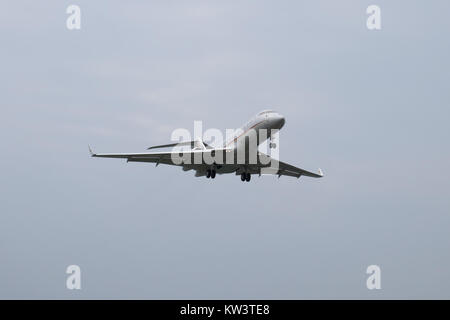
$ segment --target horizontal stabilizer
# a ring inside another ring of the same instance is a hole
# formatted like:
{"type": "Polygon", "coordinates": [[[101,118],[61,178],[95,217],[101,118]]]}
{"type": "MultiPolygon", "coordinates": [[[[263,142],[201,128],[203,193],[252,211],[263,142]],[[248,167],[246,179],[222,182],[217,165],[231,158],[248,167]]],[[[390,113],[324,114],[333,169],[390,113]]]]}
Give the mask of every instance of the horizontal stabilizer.
{"type": "Polygon", "coordinates": [[[153,146],[148,148],[147,150],[159,148],[163,148],[179,146],[186,146],[190,145],[191,147],[191,149],[194,145],[194,141],[188,141],[186,142],[182,142],[169,144],[153,146]]]}
{"type": "Polygon", "coordinates": [[[176,147],[189,146],[192,148],[196,147],[204,150],[205,148],[205,144],[200,140],[191,140],[193,141],[188,141],[175,143],[162,145],[153,146],[148,148],[147,150],[159,148],[161,148],[176,147]]]}

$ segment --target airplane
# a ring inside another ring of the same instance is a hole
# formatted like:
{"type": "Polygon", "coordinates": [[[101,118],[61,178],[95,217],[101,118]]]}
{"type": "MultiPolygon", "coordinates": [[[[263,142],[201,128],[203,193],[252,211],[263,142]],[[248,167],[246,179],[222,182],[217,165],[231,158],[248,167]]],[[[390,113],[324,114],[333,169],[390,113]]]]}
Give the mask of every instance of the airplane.
{"type": "Polygon", "coordinates": [[[316,178],[323,178],[323,171],[319,168],[317,173],[311,172],[280,161],[257,150],[259,145],[269,139],[269,148],[276,148],[276,144],[273,140],[274,134],[284,126],[285,118],[277,112],[270,110],[265,110],[260,112],[252,118],[242,127],[238,130],[235,136],[221,148],[212,147],[200,139],[150,147],[146,150],[159,148],[178,147],[185,147],[183,151],[127,153],[94,153],[89,146],[89,151],[92,157],[111,158],[122,158],[130,162],[147,162],[151,163],[173,165],[182,167],[183,171],[194,170],[196,178],[202,176],[213,179],[219,174],[227,174],[232,173],[241,177],[241,181],[249,182],[252,175],[275,174],[279,177],[284,176],[298,177],[305,176],[316,178]],[[258,134],[263,130],[269,134],[262,135],[258,134]],[[256,143],[249,143],[256,140],[256,143]]]}

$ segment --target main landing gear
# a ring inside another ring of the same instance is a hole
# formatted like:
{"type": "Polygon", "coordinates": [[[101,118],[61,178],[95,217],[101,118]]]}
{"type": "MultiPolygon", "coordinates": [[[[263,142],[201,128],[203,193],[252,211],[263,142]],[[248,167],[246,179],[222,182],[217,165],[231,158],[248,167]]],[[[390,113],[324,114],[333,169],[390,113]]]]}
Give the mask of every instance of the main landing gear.
{"type": "Polygon", "coordinates": [[[249,173],[244,172],[242,173],[241,174],[241,181],[245,182],[243,181],[245,181],[249,182],[251,179],[251,174],[249,173]]]}
{"type": "Polygon", "coordinates": [[[214,179],[216,175],[216,172],[213,168],[212,170],[208,169],[206,172],[206,178],[209,178],[214,179]]]}

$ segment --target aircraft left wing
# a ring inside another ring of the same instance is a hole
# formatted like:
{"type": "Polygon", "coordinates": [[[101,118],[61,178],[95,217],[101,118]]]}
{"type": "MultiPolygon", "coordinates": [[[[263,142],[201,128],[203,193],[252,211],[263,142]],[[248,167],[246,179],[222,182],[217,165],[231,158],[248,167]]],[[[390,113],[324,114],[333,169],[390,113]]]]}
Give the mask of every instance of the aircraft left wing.
{"type": "MultiPolygon", "coordinates": [[[[304,169],[299,168],[281,161],[272,158],[267,155],[260,154],[261,157],[268,157],[265,159],[265,163],[271,162],[273,168],[277,168],[270,174],[275,174],[279,176],[279,177],[283,175],[295,177],[300,178],[300,176],[306,176],[310,177],[319,178],[323,177],[323,171],[319,168],[317,173],[312,172],[304,169]]],[[[268,165],[264,167],[268,167],[268,165]]]]}
{"type": "Polygon", "coordinates": [[[312,172],[293,166],[283,162],[279,161],[279,167],[278,174],[279,176],[283,175],[296,177],[298,178],[301,176],[306,176],[310,177],[319,178],[323,177],[323,173],[321,169],[319,168],[317,173],[312,172]]]}

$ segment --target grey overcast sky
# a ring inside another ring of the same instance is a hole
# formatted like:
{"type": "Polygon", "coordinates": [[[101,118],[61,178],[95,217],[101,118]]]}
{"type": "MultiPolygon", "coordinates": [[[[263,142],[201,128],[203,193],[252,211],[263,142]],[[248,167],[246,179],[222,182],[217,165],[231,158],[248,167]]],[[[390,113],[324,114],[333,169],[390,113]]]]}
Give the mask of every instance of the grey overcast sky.
{"type": "Polygon", "coordinates": [[[329,0],[301,1],[224,0],[186,1],[5,1],[0,12],[0,104],[1,108],[0,207],[0,298],[135,298],[139,299],[218,298],[294,299],[309,298],[450,298],[450,156],[449,141],[450,1],[329,0]],[[179,168],[88,157],[88,143],[98,152],[140,152],[150,145],[168,143],[175,128],[193,129],[193,120],[203,120],[205,128],[237,128],[258,111],[270,107],[286,116],[286,124],[281,133],[280,159],[306,169],[323,168],[324,179],[261,177],[244,184],[234,175],[219,176],[213,181],[184,172],[179,168]],[[366,27],[366,7],[372,3],[381,7],[382,30],[370,32],[366,27]],[[67,265],[80,265],[82,273],[82,290],[65,289],[67,265]],[[66,27],[66,8],[72,3],[81,7],[81,30],[69,31],[66,27]],[[366,289],[366,267],[372,264],[381,266],[381,290],[366,289]]]}

